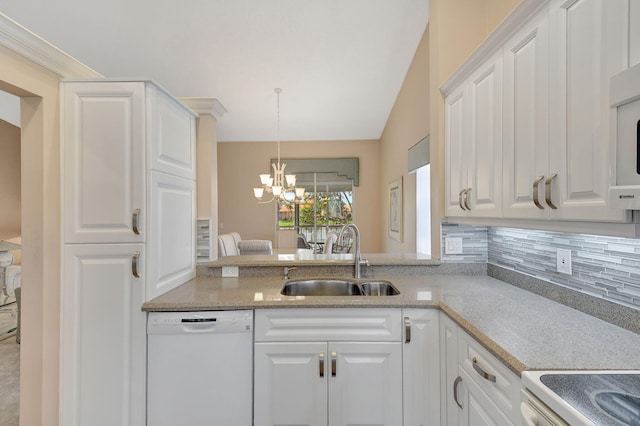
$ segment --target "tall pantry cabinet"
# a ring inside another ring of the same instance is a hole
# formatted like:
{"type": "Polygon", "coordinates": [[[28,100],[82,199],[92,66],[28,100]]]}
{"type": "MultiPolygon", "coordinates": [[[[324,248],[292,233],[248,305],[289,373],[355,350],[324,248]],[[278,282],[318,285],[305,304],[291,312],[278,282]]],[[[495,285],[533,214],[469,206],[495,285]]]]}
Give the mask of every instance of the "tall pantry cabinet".
{"type": "Polygon", "coordinates": [[[63,248],[61,342],[61,401],[60,424],[64,426],[143,426],[145,422],[146,364],[146,314],[140,310],[143,303],[195,277],[195,114],[151,81],[102,80],[65,80],[61,83],[63,248]]]}

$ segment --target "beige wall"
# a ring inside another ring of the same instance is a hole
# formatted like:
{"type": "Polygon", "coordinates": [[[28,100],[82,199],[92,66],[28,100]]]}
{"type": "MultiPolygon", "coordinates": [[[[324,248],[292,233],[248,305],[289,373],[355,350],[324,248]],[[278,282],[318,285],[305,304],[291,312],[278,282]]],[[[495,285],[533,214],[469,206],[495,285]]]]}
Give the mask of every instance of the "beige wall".
{"type": "MultiPolygon", "coordinates": [[[[270,159],[277,156],[276,142],[227,142],[218,144],[218,211],[219,233],[238,231],[244,239],[271,239],[275,246],[277,242],[275,230],[276,218],[274,203],[258,204],[254,198],[252,188],[259,185],[259,174],[270,172],[269,165],[270,159]]],[[[354,188],[354,211],[355,221],[361,231],[363,252],[380,252],[381,248],[379,205],[380,207],[379,178],[380,150],[378,141],[327,141],[281,142],[282,158],[329,158],[358,157],[360,168],[360,185],[354,188]]]]}
{"type": "Polygon", "coordinates": [[[202,219],[209,218],[212,225],[212,229],[210,229],[211,251],[210,255],[212,259],[217,258],[217,228],[218,218],[217,199],[218,195],[217,190],[217,120],[212,114],[201,114],[197,121],[196,161],[197,179],[197,218],[202,219]]]}
{"type": "MultiPolygon", "coordinates": [[[[432,185],[431,189],[432,203],[432,235],[440,235],[440,221],[444,213],[444,101],[438,89],[476,48],[483,41],[521,0],[430,0],[430,11],[429,36],[430,40],[429,61],[430,122],[431,164],[432,185]]],[[[440,245],[432,244],[432,257],[440,257],[440,245]]]]}
{"type": "Polygon", "coordinates": [[[428,31],[425,32],[417,49],[412,62],[381,137],[380,191],[381,207],[380,211],[381,219],[380,235],[383,241],[382,252],[416,253],[416,176],[407,172],[408,166],[407,161],[409,148],[414,145],[429,133],[429,42],[428,31]],[[403,181],[403,241],[399,242],[389,237],[388,232],[388,184],[401,177],[403,181]]]}
{"type": "Polygon", "coordinates": [[[20,237],[21,233],[21,202],[20,151],[21,147],[20,140],[20,129],[12,124],[0,119],[0,240],[6,240],[20,237]]]}
{"type": "Polygon", "coordinates": [[[60,268],[60,166],[58,77],[0,45],[0,89],[21,97],[21,157],[22,179],[21,185],[22,205],[22,256],[23,274],[20,376],[20,426],[58,425],[59,366],[60,268]]]}

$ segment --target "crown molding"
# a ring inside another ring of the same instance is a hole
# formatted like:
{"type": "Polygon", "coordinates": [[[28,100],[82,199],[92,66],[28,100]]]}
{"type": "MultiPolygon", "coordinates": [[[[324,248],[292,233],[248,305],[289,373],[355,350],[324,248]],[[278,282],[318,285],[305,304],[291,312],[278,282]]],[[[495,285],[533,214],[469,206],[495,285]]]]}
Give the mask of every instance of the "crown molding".
{"type": "Polygon", "coordinates": [[[62,77],[69,78],[102,77],[102,75],[74,58],[16,22],[4,14],[0,13],[0,44],[8,49],[57,74],[62,77]]]}
{"type": "Polygon", "coordinates": [[[216,98],[190,97],[181,97],[178,99],[199,115],[211,115],[219,119],[225,115],[228,111],[220,101],[216,98]]]}

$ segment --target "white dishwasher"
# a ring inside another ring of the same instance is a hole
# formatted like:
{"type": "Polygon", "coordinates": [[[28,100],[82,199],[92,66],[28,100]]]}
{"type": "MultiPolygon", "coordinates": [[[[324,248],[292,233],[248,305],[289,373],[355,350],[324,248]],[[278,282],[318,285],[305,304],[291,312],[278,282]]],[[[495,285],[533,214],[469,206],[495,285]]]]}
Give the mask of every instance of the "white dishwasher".
{"type": "Polygon", "coordinates": [[[178,425],[193,426],[250,426],[252,422],[253,328],[253,311],[167,312],[149,312],[147,328],[148,340],[147,426],[174,426],[178,425]]]}

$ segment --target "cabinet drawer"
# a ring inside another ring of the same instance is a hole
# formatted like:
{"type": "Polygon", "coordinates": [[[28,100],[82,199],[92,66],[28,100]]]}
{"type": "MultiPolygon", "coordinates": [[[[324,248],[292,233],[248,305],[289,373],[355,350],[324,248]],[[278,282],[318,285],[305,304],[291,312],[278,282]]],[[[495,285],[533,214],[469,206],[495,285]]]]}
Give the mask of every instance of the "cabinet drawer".
{"type": "Polygon", "coordinates": [[[310,309],[275,309],[255,310],[255,341],[282,341],[400,341],[402,333],[400,309],[345,309],[341,308],[325,309],[310,309]]]}
{"type": "Polygon", "coordinates": [[[458,348],[459,365],[461,369],[467,372],[470,377],[507,416],[513,421],[519,418],[519,394],[521,386],[520,379],[484,348],[475,340],[466,333],[460,330],[458,334],[459,343],[458,348]]]}

